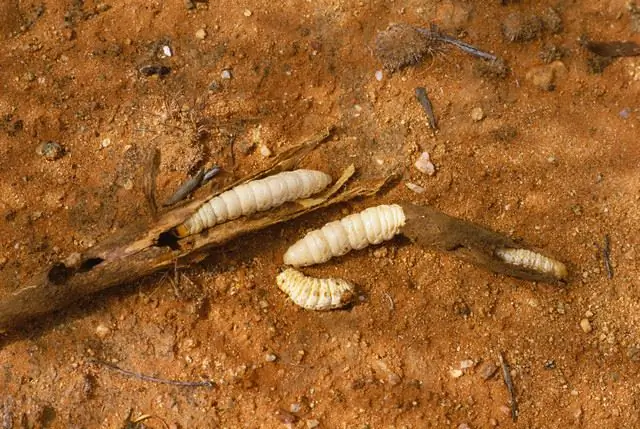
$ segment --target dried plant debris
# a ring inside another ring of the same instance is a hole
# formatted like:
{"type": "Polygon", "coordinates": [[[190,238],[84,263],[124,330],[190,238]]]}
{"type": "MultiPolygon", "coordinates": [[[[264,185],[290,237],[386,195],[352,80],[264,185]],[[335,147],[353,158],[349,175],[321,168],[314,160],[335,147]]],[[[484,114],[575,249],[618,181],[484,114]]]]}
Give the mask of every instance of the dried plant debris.
{"type": "Polygon", "coordinates": [[[509,73],[509,69],[503,59],[498,59],[494,61],[483,61],[479,60],[475,61],[472,67],[473,74],[478,77],[497,80],[501,79],[505,79],[509,73]]]}
{"type": "Polygon", "coordinates": [[[392,71],[398,70],[406,66],[414,65],[421,61],[425,57],[432,56],[437,52],[442,51],[442,43],[438,40],[426,34],[421,32],[415,27],[408,24],[398,23],[400,24],[392,24],[385,30],[379,33],[375,40],[375,54],[387,70],[392,71]]]}
{"type": "Polygon", "coordinates": [[[502,24],[502,31],[506,40],[510,42],[525,42],[534,40],[540,37],[544,28],[543,19],[535,15],[526,15],[520,12],[513,12],[506,17],[502,24]]]}
{"type": "Polygon", "coordinates": [[[389,25],[386,30],[379,32],[375,40],[374,52],[376,56],[388,71],[396,71],[404,67],[417,64],[425,58],[444,51],[444,44],[453,45],[472,55],[489,60],[496,60],[495,56],[480,50],[466,43],[440,32],[435,25],[427,29],[401,23],[389,25]]]}
{"type": "Polygon", "coordinates": [[[567,50],[554,44],[547,44],[541,49],[538,55],[541,60],[546,64],[549,64],[555,61],[562,60],[567,54],[567,50]]]}
{"type": "Polygon", "coordinates": [[[541,18],[543,22],[545,29],[552,34],[560,34],[563,30],[563,24],[562,17],[556,9],[549,7],[541,14],[541,18]]]}

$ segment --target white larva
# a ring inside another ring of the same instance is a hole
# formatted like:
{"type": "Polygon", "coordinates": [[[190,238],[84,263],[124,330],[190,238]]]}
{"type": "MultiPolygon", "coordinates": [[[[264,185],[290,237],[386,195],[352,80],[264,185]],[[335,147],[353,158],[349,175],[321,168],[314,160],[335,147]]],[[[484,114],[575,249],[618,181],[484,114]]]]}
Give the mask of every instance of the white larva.
{"type": "Polygon", "coordinates": [[[566,267],[563,263],[527,249],[503,248],[498,248],[495,252],[498,257],[505,262],[512,265],[518,266],[545,274],[550,274],[559,280],[564,279],[569,275],[566,267]]]}
{"type": "Polygon", "coordinates": [[[188,219],[176,228],[176,235],[182,237],[198,233],[203,230],[224,222],[279,206],[286,202],[308,197],[326,188],[332,181],[331,176],[323,172],[313,170],[299,169],[299,170],[283,172],[265,178],[244,183],[220,194],[205,203],[188,219]]]}
{"type": "Polygon", "coordinates": [[[281,272],[276,279],[278,287],[291,298],[294,303],[306,309],[313,310],[322,311],[340,308],[350,303],[353,299],[355,295],[353,285],[345,280],[334,278],[317,278],[306,276],[302,273],[292,268],[288,268],[281,272]]]}
{"type": "Polygon", "coordinates": [[[291,246],[284,255],[284,264],[297,267],[306,266],[325,262],[333,257],[343,255],[352,250],[356,250],[388,240],[400,232],[400,228],[405,225],[405,214],[400,205],[382,205],[369,208],[359,213],[348,216],[338,221],[330,222],[320,229],[309,232],[306,236],[291,246]]]}

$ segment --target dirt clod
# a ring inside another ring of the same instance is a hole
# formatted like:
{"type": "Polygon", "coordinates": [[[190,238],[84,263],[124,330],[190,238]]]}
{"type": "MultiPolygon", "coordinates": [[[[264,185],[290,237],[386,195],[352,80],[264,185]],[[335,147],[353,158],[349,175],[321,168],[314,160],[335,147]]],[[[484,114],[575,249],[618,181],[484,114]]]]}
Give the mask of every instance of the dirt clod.
{"type": "Polygon", "coordinates": [[[49,161],[57,160],[63,156],[65,152],[64,148],[59,143],[52,141],[44,142],[37,146],[36,153],[44,158],[49,161]]]}

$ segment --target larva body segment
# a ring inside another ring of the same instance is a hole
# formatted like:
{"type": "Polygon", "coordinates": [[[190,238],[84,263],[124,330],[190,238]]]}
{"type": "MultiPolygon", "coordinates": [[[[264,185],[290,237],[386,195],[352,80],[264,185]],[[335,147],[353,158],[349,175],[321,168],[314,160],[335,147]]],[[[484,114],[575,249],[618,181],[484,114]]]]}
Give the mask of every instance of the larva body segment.
{"type": "Polygon", "coordinates": [[[398,233],[405,222],[405,215],[403,209],[398,205],[382,205],[369,208],[359,213],[350,215],[338,221],[330,222],[320,229],[309,232],[306,236],[291,246],[284,255],[284,264],[296,267],[307,266],[325,262],[333,257],[343,255],[352,250],[356,250],[388,240],[398,233]]]}
{"type": "Polygon", "coordinates": [[[527,249],[503,248],[499,248],[495,252],[498,257],[505,262],[512,265],[518,266],[545,274],[550,274],[560,280],[567,278],[568,274],[567,268],[563,263],[527,249]]]}
{"type": "Polygon", "coordinates": [[[265,178],[244,183],[220,194],[205,203],[188,219],[175,229],[177,237],[182,237],[198,233],[217,224],[276,207],[286,202],[308,197],[326,188],[332,181],[331,176],[323,172],[313,170],[299,169],[300,170],[282,172],[265,178]]]}
{"type": "Polygon", "coordinates": [[[335,309],[343,307],[351,302],[355,295],[353,285],[345,280],[334,278],[317,278],[306,276],[302,273],[289,267],[279,274],[276,279],[278,287],[291,298],[294,303],[306,309],[320,311],[335,309]]]}

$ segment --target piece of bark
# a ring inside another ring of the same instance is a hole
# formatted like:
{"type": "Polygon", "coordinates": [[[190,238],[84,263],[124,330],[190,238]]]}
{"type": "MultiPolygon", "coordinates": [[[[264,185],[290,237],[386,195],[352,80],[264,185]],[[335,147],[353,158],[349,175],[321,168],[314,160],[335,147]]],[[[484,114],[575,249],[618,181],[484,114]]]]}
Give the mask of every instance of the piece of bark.
{"type": "MultiPolygon", "coordinates": [[[[210,199],[212,195],[200,198],[164,213],[159,219],[150,225],[141,222],[128,228],[81,254],[74,254],[63,261],[57,262],[43,272],[34,276],[25,286],[0,300],[0,330],[15,327],[37,316],[65,307],[83,297],[114,286],[134,281],[159,270],[173,267],[176,261],[181,264],[196,262],[206,257],[208,249],[222,245],[235,238],[299,216],[308,212],[360,196],[372,195],[384,186],[388,178],[373,182],[363,183],[342,191],[342,186],[354,172],[351,167],[336,184],[323,193],[301,203],[288,203],[276,210],[260,213],[221,224],[197,234],[180,240],[173,236],[170,231],[185,220],[201,205],[210,199]]],[[[307,155],[325,140],[332,132],[328,129],[299,146],[294,147],[277,157],[271,167],[243,179],[218,192],[222,192],[238,184],[294,168],[307,155]]]]}
{"type": "Polygon", "coordinates": [[[617,57],[640,56],[640,45],[634,42],[622,41],[601,42],[587,41],[584,44],[585,48],[599,56],[613,58],[617,57]]]}
{"type": "MultiPolygon", "coordinates": [[[[510,264],[501,259],[496,252],[501,249],[527,249],[542,255],[540,251],[513,240],[505,235],[495,232],[473,223],[447,215],[431,207],[414,205],[409,203],[401,203],[406,217],[405,225],[400,232],[416,244],[427,249],[440,251],[451,255],[493,272],[507,275],[525,280],[536,281],[556,284],[566,281],[566,268],[565,275],[558,275],[551,272],[545,272],[527,267],[510,264]]],[[[564,267],[562,263],[547,257],[546,258],[564,267]]]]}

